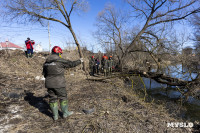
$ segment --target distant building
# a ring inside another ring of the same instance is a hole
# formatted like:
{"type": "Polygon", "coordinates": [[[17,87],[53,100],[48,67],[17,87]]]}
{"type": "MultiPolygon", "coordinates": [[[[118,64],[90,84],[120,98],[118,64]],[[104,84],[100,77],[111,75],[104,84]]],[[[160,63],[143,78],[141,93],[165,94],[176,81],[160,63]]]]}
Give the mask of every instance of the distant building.
{"type": "Polygon", "coordinates": [[[192,55],[193,53],[193,48],[189,47],[185,47],[182,51],[182,54],[188,56],[188,55],[192,55]]]}
{"type": "Polygon", "coordinates": [[[11,42],[7,41],[5,42],[0,42],[0,50],[9,49],[14,50],[19,49],[20,50],[24,50],[24,48],[17,45],[11,42]]]}
{"type": "Polygon", "coordinates": [[[39,44],[38,43],[35,47],[34,51],[37,52],[42,52],[43,50],[42,46],[39,44]]]}

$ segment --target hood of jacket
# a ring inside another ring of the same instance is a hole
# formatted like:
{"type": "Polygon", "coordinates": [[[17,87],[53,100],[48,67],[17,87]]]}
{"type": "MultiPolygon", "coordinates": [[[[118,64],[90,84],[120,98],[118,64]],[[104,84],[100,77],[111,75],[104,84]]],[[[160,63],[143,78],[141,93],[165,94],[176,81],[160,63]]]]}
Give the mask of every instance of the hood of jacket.
{"type": "Polygon", "coordinates": [[[46,60],[47,63],[49,63],[57,60],[60,59],[59,55],[57,54],[51,54],[46,60]]]}

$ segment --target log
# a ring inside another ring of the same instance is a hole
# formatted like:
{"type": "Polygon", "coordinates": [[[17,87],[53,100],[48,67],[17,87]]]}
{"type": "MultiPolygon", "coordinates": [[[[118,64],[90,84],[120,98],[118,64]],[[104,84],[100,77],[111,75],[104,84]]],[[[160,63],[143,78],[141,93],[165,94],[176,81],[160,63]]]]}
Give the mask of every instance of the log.
{"type": "Polygon", "coordinates": [[[192,83],[196,83],[198,79],[195,79],[191,81],[186,81],[178,78],[170,77],[170,76],[155,72],[147,72],[139,70],[135,69],[137,70],[129,70],[127,74],[136,75],[141,75],[139,76],[148,78],[153,79],[159,83],[166,84],[172,86],[185,86],[192,83]]]}

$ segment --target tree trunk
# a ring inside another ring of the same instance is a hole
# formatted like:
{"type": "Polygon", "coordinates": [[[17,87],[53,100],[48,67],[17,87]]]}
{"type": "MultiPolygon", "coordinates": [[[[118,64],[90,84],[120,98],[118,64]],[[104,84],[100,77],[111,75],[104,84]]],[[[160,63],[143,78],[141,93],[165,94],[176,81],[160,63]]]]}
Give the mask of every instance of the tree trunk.
{"type": "Polygon", "coordinates": [[[121,73],[123,69],[122,57],[118,56],[118,69],[121,73]]]}
{"type": "Polygon", "coordinates": [[[199,82],[198,78],[194,79],[195,80],[189,81],[183,80],[178,78],[174,78],[166,75],[155,72],[147,72],[135,69],[136,70],[127,70],[129,71],[125,73],[128,74],[141,75],[139,76],[144,77],[148,78],[153,79],[159,83],[166,84],[172,86],[185,86],[193,83],[197,83],[199,82]]]}
{"type": "MultiPolygon", "coordinates": [[[[71,32],[74,39],[76,46],[77,44],[78,50],[78,51],[80,58],[83,58],[83,54],[79,43],[73,30],[70,26],[69,28],[70,32],[71,32]]],[[[83,70],[86,71],[85,62],[82,63],[83,66],[83,70]]]]}

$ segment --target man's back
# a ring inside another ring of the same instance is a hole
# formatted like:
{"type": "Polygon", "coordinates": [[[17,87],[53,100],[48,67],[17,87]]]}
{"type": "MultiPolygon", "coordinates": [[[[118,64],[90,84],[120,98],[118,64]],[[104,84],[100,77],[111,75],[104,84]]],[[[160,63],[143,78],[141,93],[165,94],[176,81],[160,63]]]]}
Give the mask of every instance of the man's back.
{"type": "Polygon", "coordinates": [[[81,64],[80,60],[75,61],[71,61],[60,58],[59,55],[55,54],[53,54],[49,56],[46,60],[46,61],[43,66],[43,72],[45,79],[46,77],[45,82],[45,87],[48,88],[61,88],[66,86],[65,83],[66,83],[64,75],[65,68],[69,68],[74,67],[80,64],[81,64]]]}

